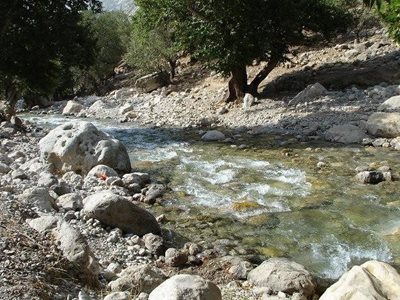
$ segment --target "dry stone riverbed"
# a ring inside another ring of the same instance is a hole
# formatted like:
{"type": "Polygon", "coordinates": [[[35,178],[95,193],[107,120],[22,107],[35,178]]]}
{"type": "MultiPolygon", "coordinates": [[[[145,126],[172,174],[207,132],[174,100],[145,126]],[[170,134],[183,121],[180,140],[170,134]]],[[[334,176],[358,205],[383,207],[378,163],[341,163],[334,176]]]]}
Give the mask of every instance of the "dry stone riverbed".
{"type": "MultiPolygon", "coordinates": [[[[400,192],[397,181],[371,185],[363,185],[355,182],[356,168],[373,164],[377,167],[390,166],[396,175],[400,168],[400,158],[398,152],[391,149],[357,146],[346,146],[321,142],[302,142],[290,136],[251,135],[244,131],[224,132],[233,139],[229,142],[217,143],[201,141],[198,130],[134,128],[132,124],[120,124],[104,120],[94,122],[97,127],[113,135],[125,144],[129,152],[133,168],[138,171],[150,173],[153,180],[168,185],[168,193],[151,209],[155,215],[163,214],[168,218],[164,228],[170,229],[170,236],[178,243],[207,241],[227,255],[240,255],[259,262],[268,257],[285,256],[303,265],[316,276],[335,279],[341,276],[350,266],[374,259],[397,265],[400,261],[400,240],[393,234],[400,225],[400,192]]],[[[53,127],[65,121],[66,117],[56,116],[28,116],[23,117],[44,127],[53,127]]]]}

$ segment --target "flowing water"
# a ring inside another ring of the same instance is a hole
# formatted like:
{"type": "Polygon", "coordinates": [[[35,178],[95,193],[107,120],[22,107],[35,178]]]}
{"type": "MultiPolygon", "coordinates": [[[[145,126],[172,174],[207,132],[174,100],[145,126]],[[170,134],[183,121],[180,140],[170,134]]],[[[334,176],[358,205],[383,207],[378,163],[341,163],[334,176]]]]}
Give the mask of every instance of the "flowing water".
{"type": "MultiPolygon", "coordinates": [[[[164,227],[174,230],[176,236],[194,241],[206,241],[212,243],[218,240],[230,240],[228,247],[231,254],[259,255],[263,258],[278,256],[286,256],[302,264],[316,275],[326,278],[337,278],[351,266],[372,259],[398,264],[400,260],[400,235],[387,235],[400,225],[400,190],[397,182],[385,183],[374,186],[357,184],[354,180],[355,168],[361,165],[390,165],[395,172],[400,170],[400,152],[382,148],[342,147],[336,145],[319,143],[310,144],[296,142],[289,137],[275,136],[263,136],[249,137],[244,134],[240,143],[245,143],[250,147],[243,149],[226,144],[201,142],[198,133],[178,130],[133,128],[99,120],[96,125],[122,141],[128,149],[134,169],[150,173],[154,179],[167,184],[171,191],[166,195],[162,205],[156,205],[152,209],[155,214],[165,213],[169,221],[164,227]],[[326,167],[318,168],[317,162],[325,162],[326,167]]],[[[26,117],[32,121],[51,127],[65,121],[65,117],[26,117]]]]}

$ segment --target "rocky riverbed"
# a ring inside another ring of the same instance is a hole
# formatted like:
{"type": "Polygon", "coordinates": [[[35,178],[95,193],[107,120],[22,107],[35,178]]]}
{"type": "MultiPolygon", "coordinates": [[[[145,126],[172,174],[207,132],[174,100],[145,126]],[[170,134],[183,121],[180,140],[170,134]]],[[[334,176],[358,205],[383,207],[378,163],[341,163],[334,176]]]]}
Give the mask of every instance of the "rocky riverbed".
{"type": "MultiPolygon", "coordinates": [[[[309,191],[298,188],[283,211],[282,217],[271,216],[266,220],[256,214],[253,225],[274,230],[279,222],[286,224],[294,218],[301,224],[314,211],[318,212],[310,220],[323,220],[328,215],[319,209],[335,203],[344,203],[343,196],[367,201],[361,208],[352,203],[337,207],[356,211],[355,216],[342,210],[343,217],[355,231],[366,222],[360,216],[373,206],[378,217],[398,215],[398,204],[388,195],[381,195],[385,188],[395,197],[399,166],[394,157],[400,148],[399,86],[390,81],[363,88],[355,86],[338,90],[313,82],[304,82],[300,90],[272,99],[265,98],[248,102],[246,106],[221,104],[226,82],[215,73],[196,86],[183,91],[174,91],[173,87],[159,89],[149,94],[141,94],[131,87],[115,91],[104,97],[93,96],[55,103],[51,108],[36,111],[36,118],[46,115],[62,114],[73,119],[72,123],[62,125],[53,131],[26,122],[27,133],[18,131],[18,126],[11,123],[1,123],[0,180],[1,281],[0,299],[200,299],[261,299],[317,299],[333,281],[314,277],[304,266],[280,256],[289,256],[279,249],[249,241],[265,256],[255,255],[227,237],[207,242],[205,235],[215,234],[219,230],[200,230],[225,222],[216,218],[195,224],[187,223],[184,215],[170,209],[162,210],[163,194],[171,192],[165,182],[159,181],[152,175],[132,169],[129,154],[123,144],[87,123],[77,122],[76,117],[119,121],[127,126],[163,127],[195,130],[198,140],[213,140],[230,149],[223,152],[254,150],[254,155],[269,159],[276,154],[290,158],[292,165],[303,169],[307,163],[314,179],[300,182],[333,194],[337,188],[335,178],[327,183],[317,178],[337,172],[338,177],[353,178],[362,184],[353,189],[345,185],[346,194],[332,199],[300,198],[309,191]],[[355,144],[357,148],[331,154],[322,148],[306,145],[326,141],[342,144],[355,144]],[[246,136],[266,142],[266,147],[279,148],[269,156],[247,141],[246,136]],[[187,226],[192,227],[191,240],[177,242],[177,235],[187,226]],[[380,150],[386,159],[376,162],[371,159],[380,150]],[[349,159],[351,170],[339,163],[343,159],[349,159]],[[378,184],[375,190],[364,191],[367,184],[378,184]],[[278,138],[270,140],[267,134],[280,134],[278,138]],[[359,151],[366,146],[367,152],[359,151]]],[[[345,293],[358,297],[383,294],[382,299],[393,299],[400,294],[400,278],[395,269],[384,263],[373,261],[353,268],[325,293],[321,299],[345,299],[345,293]]],[[[285,69],[292,69],[293,73],[318,68],[313,62],[318,56],[325,64],[343,57],[346,63],[354,66],[376,56],[389,55],[397,62],[396,47],[378,32],[373,39],[338,45],[329,49],[306,52],[276,70],[278,75],[285,69]]],[[[249,167],[230,160],[228,169],[223,163],[217,168],[207,169],[206,176],[220,175],[214,185],[226,186],[225,194],[236,187],[229,180],[233,164],[239,171],[249,167]]],[[[180,171],[186,176],[169,179],[185,187],[191,178],[189,172],[199,163],[186,157],[187,161],[180,171]]],[[[258,209],[250,199],[222,208],[242,213],[258,209]]],[[[393,259],[387,247],[379,248],[373,258],[391,261],[396,267],[398,259],[393,259]]],[[[328,230],[338,230],[340,238],[348,238],[336,221],[340,217],[335,211],[335,220],[325,225],[328,230]]],[[[242,174],[244,180],[253,181],[266,166],[253,165],[253,174],[242,174]]],[[[398,232],[391,232],[384,237],[392,242],[390,251],[397,252],[398,232]]],[[[273,233],[289,248],[295,239],[284,239],[279,230],[288,232],[284,225],[273,233]]],[[[274,189],[280,191],[290,183],[274,178],[274,189]]],[[[303,175],[289,170],[281,176],[300,179],[303,175]]],[[[324,242],[310,247],[319,255],[324,252],[324,242]]],[[[231,223],[232,228],[247,227],[235,219],[231,223]]],[[[380,229],[380,220],[372,219],[373,225],[380,229]]],[[[201,151],[212,153],[212,146],[201,151]]],[[[373,236],[368,243],[373,244],[377,241],[373,236]]],[[[333,242],[334,236],[323,241],[333,242]]],[[[216,158],[211,157],[211,161],[215,166],[216,158]]],[[[390,221],[391,229],[397,225],[390,221]]],[[[311,231],[301,236],[313,235],[311,231]]]]}

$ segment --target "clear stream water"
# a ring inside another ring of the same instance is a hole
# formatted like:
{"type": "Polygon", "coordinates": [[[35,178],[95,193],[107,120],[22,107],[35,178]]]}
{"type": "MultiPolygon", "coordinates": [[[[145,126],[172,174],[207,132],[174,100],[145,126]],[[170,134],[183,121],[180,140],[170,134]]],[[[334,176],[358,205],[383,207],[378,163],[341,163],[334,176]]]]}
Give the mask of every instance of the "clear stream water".
{"type": "MultiPolygon", "coordinates": [[[[355,168],[361,165],[377,164],[390,165],[395,172],[400,170],[400,152],[382,148],[344,147],[332,144],[295,142],[288,137],[276,136],[243,136],[240,142],[250,146],[246,149],[233,148],[230,144],[201,142],[198,134],[178,130],[133,128],[108,121],[93,121],[95,125],[119,139],[125,144],[129,152],[134,169],[150,173],[154,179],[167,184],[171,191],[166,195],[162,205],[157,205],[151,208],[155,214],[165,213],[169,221],[164,227],[173,229],[177,236],[191,240],[212,242],[223,239],[231,240],[229,248],[231,254],[259,255],[263,258],[278,256],[286,256],[304,265],[317,276],[335,279],[353,265],[372,259],[384,261],[397,265],[400,261],[400,236],[389,235],[400,223],[400,192],[398,182],[384,183],[376,186],[362,185],[354,182],[355,168]],[[319,161],[326,162],[326,167],[320,169],[316,166],[319,161]]],[[[28,120],[51,127],[66,121],[64,117],[50,116],[39,117],[27,116],[28,120]]]]}

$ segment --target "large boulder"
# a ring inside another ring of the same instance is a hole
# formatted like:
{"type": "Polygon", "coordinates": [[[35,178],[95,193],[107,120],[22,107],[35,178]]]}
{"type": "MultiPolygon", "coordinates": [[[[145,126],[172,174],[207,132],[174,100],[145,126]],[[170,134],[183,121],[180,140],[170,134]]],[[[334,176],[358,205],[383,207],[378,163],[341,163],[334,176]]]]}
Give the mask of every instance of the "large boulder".
{"type": "Polygon", "coordinates": [[[367,122],[367,129],[370,134],[376,137],[380,137],[393,138],[400,136],[400,113],[390,113],[379,112],[372,114],[369,118],[367,122]]]}
{"type": "Polygon", "coordinates": [[[355,300],[364,299],[385,300],[389,299],[392,300],[399,299],[400,295],[400,276],[393,267],[385,263],[376,261],[369,261],[360,266],[354,266],[351,270],[347,272],[333,285],[327,289],[320,299],[321,300],[355,300]]]}
{"type": "Polygon", "coordinates": [[[221,300],[222,298],[221,293],[219,289],[215,284],[210,281],[206,280],[199,276],[195,275],[190,275],[183,274],[179,275],[176,275],[172,277],[164,282],[150,293],[149,300],[221,300]]]}
{"type": "Polygon", "coordinates": [[[109,191],[103,191],[87,197],[83,201],[84,205],[83,212],[92,218],[98,219],[101,222],[106,225],[119,228],[124,232],[131,233],[142,236],[148,233],[161,234],[161,229],[154,216],[148,211],[137,206],[130,201],[109,191]]]}
{"type": "Polygon", "coordinates": [[[331,127],[326,133],[325,131],[325,139],[329,141],[341,143],[345,144],[360,143],[361,143],[366,136],[365,131],[358,127],[354,125],[348,124],[344,124],[346,125],[339,125],[331,127]]]}
{"type": "Polygon", "coordinates": [[[126,149],[122,143],[103,132],[98,130],[93,124],[86,122],[77,122],[73,123],[69,123],[59,126],[51,131],[50,133],[40,140],[39,145],[41,157],[43,161],[52,165],[55,172],[60,173],[71,171],[85,174],[91,170],[94,166],[102,164],[110,167],[119,172],[129,172],[131,169],[130,161],[126,149]]]}
{"type": "Polygon", "coordinates": [[[124,270],[120,273],[119,278],[109,283],[109,287],[113,292],[120,291],[130,291],[134,289],[139,288],[140,292],[144,292],[149,293],[164,281],[166,277],[162,270],[154,266],[150,265],[142,265],[138,266],[131,266],[124,270]]]}
{"type": "Polygon", "coordinates": [[[378,111],[385,112],[400,112],[400,96],[395,96],[390,98],[384,102],[378,107],[378,111]]]}
{"type": "Polygon", "coordinates": [[[304,90],[297,94],[293,99],[289,101],[288,105],[292,106],[296,105],[300,103],[309,102],[309,101],[320,97],[324,95],[327,91],[325,87],[319,83],[315,83],[315,84],[307,86],[304,90]]]}
{"type": "Polygon", "coordinates": [[[148,93],[165,86],[169,84],[169,82],[170,82],[168,73],[164,72],[157,72],[142,77],[138,79],[135,83],[135,87],[145,93],[148,93]]]}
{"type": "Polygon", "coordinates": [[[70,102],[69,100],[63,110],[62,114],[65,115],[75,115],[81,112],[84,108],[84,106],[79,103],[75,101],[71,100],[70,102]]]}
{"type": "Polygon", "coordinates": [[[262,288],[267,288],[276,294],[276,293],[283,292],[289,294],[300,293],[308,297],[314,295],[316,286],[310,273],[301,265],[295,262],[290,261],[285,258],[272,258],[263,262],[261,265],[249,272],[248,277],[248,281],[254,286],[262,288]]]}

